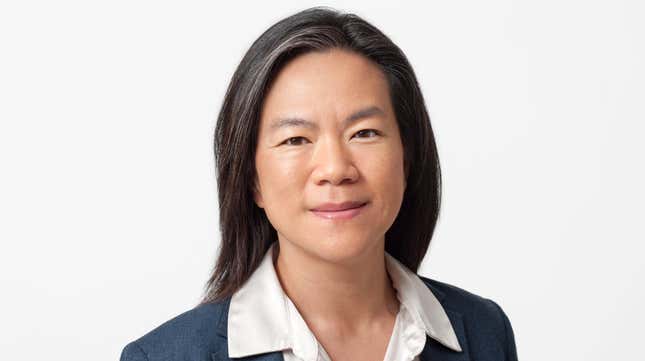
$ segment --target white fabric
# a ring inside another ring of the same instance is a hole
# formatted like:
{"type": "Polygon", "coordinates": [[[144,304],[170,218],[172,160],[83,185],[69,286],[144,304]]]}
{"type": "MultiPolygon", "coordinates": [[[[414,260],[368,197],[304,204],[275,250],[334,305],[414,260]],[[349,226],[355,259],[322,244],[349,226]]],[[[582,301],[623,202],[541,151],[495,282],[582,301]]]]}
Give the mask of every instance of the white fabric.
{"type": "MultiPolygon", "coordinates": [[[[229,357],[240,357],[282,350],[285,361],[331,361],[324,349],[316,339],[295,306],[283,290],[276,273],[273,262],[275,243],[268,250],[259,266],[244,285],[232,296],[228,316],[228,347],[229,357]]],[[[457,351],[461,351],[457,338],[443,307],[421,279],[404,265],[386,252],[386,268],[397,294],[400,305],[394,328],[387,347],[384,361],[418,361],[418,356],[424,348],[427,335],[444,345],[457,351]]]]}

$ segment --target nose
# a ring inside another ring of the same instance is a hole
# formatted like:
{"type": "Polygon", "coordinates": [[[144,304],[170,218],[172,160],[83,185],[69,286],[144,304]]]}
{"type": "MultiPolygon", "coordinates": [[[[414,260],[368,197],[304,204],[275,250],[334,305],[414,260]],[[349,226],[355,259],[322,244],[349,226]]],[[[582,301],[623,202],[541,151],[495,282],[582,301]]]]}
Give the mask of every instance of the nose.
{"type": "Polygon", "coordinates": [[[328,139],[328,140],[317,142],[313,160],[315,167],[312,177],[316,185],[321,185],[327,183],[338,185],[344,182],[353,183],[358,179],[359,174],[347,145],[340,141],[328,139]]]}

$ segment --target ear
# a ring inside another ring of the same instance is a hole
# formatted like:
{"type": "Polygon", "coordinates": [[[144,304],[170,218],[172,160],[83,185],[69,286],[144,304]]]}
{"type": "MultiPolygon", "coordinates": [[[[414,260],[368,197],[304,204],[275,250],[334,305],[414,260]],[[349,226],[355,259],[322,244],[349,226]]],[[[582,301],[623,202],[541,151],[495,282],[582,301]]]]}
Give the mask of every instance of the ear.
{"type": "Polygon", "coordinates": [[[263,198],[260,190],[258,181],[256,177],[253,183],[252,188],[253,195],[254,201],[259,208],[264,208],[263,198]]]}
{"type": "Polygon", "coordinates": [[[407,188],[407,182],[409,175],[410,169],[409,164],[407,161],[407,159],[404,159],[404,188],[407,188]]]}

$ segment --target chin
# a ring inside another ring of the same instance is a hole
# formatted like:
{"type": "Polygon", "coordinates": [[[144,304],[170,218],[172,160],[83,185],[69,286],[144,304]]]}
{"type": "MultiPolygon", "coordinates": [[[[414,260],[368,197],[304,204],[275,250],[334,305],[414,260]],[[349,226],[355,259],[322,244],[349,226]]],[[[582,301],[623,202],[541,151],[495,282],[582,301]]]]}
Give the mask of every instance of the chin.
{"type": "Polygon", "coordinates": [[[323,237],[319,239],[314,243],[308,243],[305,247],[310,254],[311,252],[314,256],[331,263],[350,263],[358,259],[371,250],[374,245],[373,242],[367,240],[361,237],[323,237]]]}

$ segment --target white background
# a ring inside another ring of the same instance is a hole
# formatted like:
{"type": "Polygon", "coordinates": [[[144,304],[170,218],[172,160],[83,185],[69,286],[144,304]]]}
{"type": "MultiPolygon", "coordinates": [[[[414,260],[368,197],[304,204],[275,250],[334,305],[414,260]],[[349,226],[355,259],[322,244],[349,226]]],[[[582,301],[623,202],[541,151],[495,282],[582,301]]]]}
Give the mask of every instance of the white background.
{"type": "MultiPolygon", "coordinates": [[[[198,303],[219,243],[217,201],[212,144],[215,121],[229,78],[252,41],[277,20],[317,3],[300,1],[250,5],[243,1],[120,1],[2,1],[0,13],[0,360],[117,360],[123,345],[198,303]]],[[[458,286],[498,302],[512,321],[520,360],[637,360],[645,323],[644,210],[645,33],[643,1],[509,1],[493,0],[410,3],[336,2],[323,3],[363,16],[390,36],[409,57],[423,89],[438,142],[444,181],[443,206],[435,239],[419,273],[458,286]]]]}

